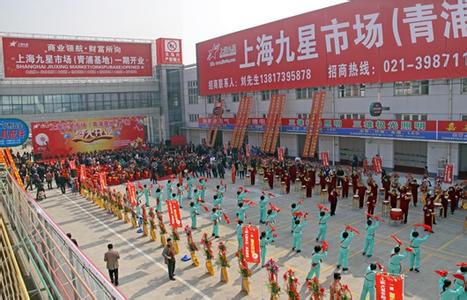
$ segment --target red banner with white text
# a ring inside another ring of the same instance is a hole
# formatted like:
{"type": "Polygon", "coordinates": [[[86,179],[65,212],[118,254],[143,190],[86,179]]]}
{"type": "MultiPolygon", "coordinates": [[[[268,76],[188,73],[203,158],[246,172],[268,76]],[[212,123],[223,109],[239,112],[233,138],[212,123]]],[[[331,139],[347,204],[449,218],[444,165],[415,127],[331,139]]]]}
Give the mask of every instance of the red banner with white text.
{"type": "Polygon", "coordinates": [[[382,173],[382,158],[379,156],[374,156],[372,159],[372,161],[373,171],[377,173],[382,173]]]}
{"type": "Polygon", "coordinates": [[[56,121],[36,122],[31,122],[32,131],[33,149],[36,154],[41,154],[43,159],[59,156],[66,156],[73,153],[82,152],[87,152],[103,150],[114,150],[130,146],[138,146],[144,143],[145,139],[145,134],[144,117],[138,116],[133,116],[129,117],[123,117],[56,121]]]}
{"type": "Polygon", "coordinates": [[[246,225],[242,229],[243,242],[243,246],[242,250],[243,256],[246,262],[256,264],[260,263],[260,249],[259,234],[259,230],[257,226],[246,225]]]}
{"type": "Polygon", "coordinates": [[[208,95],[266,90],[300,88],[314,86],[324,86],[426,79],[467,77],[466,63],[467,37],[465,26],[465,2],[457,0],[411,0],[397,1],[375,0],[373,1],[352,1],[280,20],[208,40],[197,44],[197,56],[199,91],[201,95],[208,95]]]}
{"type": "Polygon", "coordinates": [[[129,182],[126,185],[127,193],[129,202],[130,202],[131,207],[136,207],[137,203],[136,194],[136,188],[134,184],[135,183],[129,182]]]}
{"type": "Polygon", "coordinates": [[[320,154],[323,166],[327,167],[328,165],[329,167],[329,153],[327,152],[321,152],[320,154]]]}
{"type": "Polygon", "coordinates": [[[453,164],[446,164],[444,168],[444,174],[443,179],[444,183],[446,183],[451,184],[453,180],[453,164]]]}
{"type": "Polygon", "coordinates": [[[133,43],[110,41],[71,40],[55,39],[45,39],[10,37],[2,37],[5,78],[59,77],[61,78],[72,77],[152,77],[152,60],[151,43],[133,43]]]}
{"type": "Polygon", "coordinates": [[[178,201],[174,200],[168,200],[167,202],[166,200],[168,210],[169,220],[170,225],[174,228],[181,228],[182,226],[182,221],[180,213],[179,205],[178,201]]]}
{"type": "Polygon", "coordinates": [[[376,294],[376,300],[404,300],[404,280],[402,275],[397,276],[391,275],[384,273],[377,273],[375,278],[376,286],[375,284],[376,294]]]}

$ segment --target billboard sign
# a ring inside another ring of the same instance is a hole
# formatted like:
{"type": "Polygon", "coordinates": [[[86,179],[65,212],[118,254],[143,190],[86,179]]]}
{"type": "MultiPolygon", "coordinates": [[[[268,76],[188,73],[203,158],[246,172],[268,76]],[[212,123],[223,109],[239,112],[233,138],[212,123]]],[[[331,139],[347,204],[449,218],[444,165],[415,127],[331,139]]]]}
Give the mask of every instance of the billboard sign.
{"type": "Polygon", "coordinates": [[[182,40],[180,39],[164,38],[160,38],[156,40],[157,64],[172,64],[181,65],[183,64],[182,57],[182,40]]]}
{"type": "Polygon", "coordinates": [[[13,147],[21,145],[28,139],[29,135],[29,129],[26,123],[20,119],[10,118],[0,118],[0,147],[13,147]]]}
{"type": "Polygon", "coordinates": [[[197,61],[199,76],[199,90],[201,95],[208,95],[278,89],[287,89],[320,86],[444,78],[458,78],[467,76],[466,60],[467,40],[467,30],[465,26],[465,2],[456,0],[437,1],[433,0],[422,0],[390,1],[377,0],[373,1],[353,1],[269,23],[202,42],[197,44],[197,61]]]}
{"type": "Polygon", "coordinates": [[[113,150],[123,148],[131,145],[136,146],[145,142],[144,117],[138,116],[128,117],[102,118],[74,120],[35,122],[31,122],[33,145],[34,152],[42,155],[42,158],[48,158],[58,156],[66,156],[72,153],[97,151],[102,150],[113,150]]]}
{"type": "Polygon", "coordinates": [[[45,39],[10,37],[2,37],[5,78],[32,78],[103,77],[152,77],[152,55],[150,43],[136,43],[105,41],[70,40],[56,39],[45,39]]]}

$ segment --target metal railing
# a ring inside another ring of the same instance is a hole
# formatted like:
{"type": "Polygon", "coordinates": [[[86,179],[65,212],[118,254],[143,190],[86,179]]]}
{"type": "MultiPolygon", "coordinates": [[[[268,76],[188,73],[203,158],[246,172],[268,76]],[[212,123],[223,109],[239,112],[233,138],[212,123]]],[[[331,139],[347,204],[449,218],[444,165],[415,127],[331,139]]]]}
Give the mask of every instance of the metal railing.
{"type": "Polygon", "coordinates": [[[72,242],[59,227],[47,214],[38,203],[24,191],[10,174],[4,172],[0,185],[0,199],[15,235],[20,242],[20,246],[41,279],[42,287],[47,290],[48,298],[59,299],[126,299],[106,278],[97,268],[72,242]]]}

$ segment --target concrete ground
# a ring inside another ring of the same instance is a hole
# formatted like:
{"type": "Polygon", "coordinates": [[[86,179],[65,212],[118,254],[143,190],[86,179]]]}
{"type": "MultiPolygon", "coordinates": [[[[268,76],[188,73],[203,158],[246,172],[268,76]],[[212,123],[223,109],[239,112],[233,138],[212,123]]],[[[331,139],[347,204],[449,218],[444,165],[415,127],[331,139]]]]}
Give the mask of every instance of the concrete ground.
{"type": "MultiPolygon", "coordinates": [[[[235,224],[222,225],[220,231],[222,240],[226,240],[231,266],[229,270],[230,281],[226,284],[219,282],[220,271],[216,267],[216,275],[212,277],[206,274],[203,251],[199,251],[197,255],[202,264],[197,268],[193,267],[190,262],[183,262],[179,259],[185,254],[189,254],[186,248],[186,235],[180,232],[180,253],[177,258],[176,281],[169,281],[161,255],[162,247],[159,241],[153,242],[137,233],[135,229],[99,208],[92,202],[76,194],[59,194],[58,190],[47,191],[48,197],[40,203],[46,211],[66,232],[70,232],[77,239],[80,249],[106,274],[103,258],[108,243],[113,243],[116,250],[120,252],[120,290],[130,299],[152,299],[156,296],[166,299],[269,299],[266,270],[252,265],[251,292],[247,297],[241,291],[241,280],[237,263],[233,253],[237,247],[235,232],[235,224]]],[[[355,237],[350,247],[349,261],[350,273],[342,275],[342,282],[349,285],[353,294],[353,299],[359,299],[363,281],[364,272],[370,262],[379,262],[386,266],[394,243],[389,235],[396,234],[406,245],[413,223],[423,223],[421,205],[409,208],[409,224],[396,224],[388,220],[377,230],[375,252],[372,258],[362,257],[365,229],[364,211],[357,209],[352,209],[351,198],[339,201],[336,214],[328,223],[329,254],[321,269],[321,281],[327,292],[336,268],[338,252],[338,236],[346,224],[357,227],[362,234],[355,237]]],[[[433,226],[435,233],[422,247],[421,273],[408,272],[408,258],[404,262],[403,267],[406,274],[405,287],[405,299],[438,299],[437,281],[439,276],[432,271],[439,269],[456,270],[456,262],[467,261],[467,240],[463,230],[467,212],[457,210],[454,216],[448,215],[447,219],[438,219],[438,225],[433,226]]],[[[291,251],[292,239],[290,232],[290,204],[301,198],[292,185],[291,195],[282,195],[277,188],[273,192],[278,196],[271,201],[281,209],[277,221],[278,238],[267,250],[267,258],[277,259],[280,265],[279,280],[282,288],[281,299],[286,299],[284,282],[281,276],[290,268],[294,269],[301,285],[300,295],[309,297],[309,293],[303,284],[310,267],[310,259],[315,243],[316,233],[318,228],[316,204],[320,202],[319,195],[315,193],[311,199],[305,199],[304,209],[310,213],[309,224],[305,227],[303,239],[303,251],[299,255],[291,251]]],[[[229,185],[224,202],[224,209],[234,221],[236,203],[235,192],[243,182],[238,181],[235,186],[229,185]]],[[[198,219],[198,230],[194,230],[194,241],[199,242],[203,232],[211,233],[211,224],[208,214],[203,211],[198,219]]],[[[259,206],[248,209],[247,215],[248,221],[259,225],[259,206]]],[[[258,185],[254,187],[246,187],[250,190],[249,199],[258,202],[262,187],[258,185]]],[[[207,202],[211,203],[213,188],[219,183],[219,179],[211,179],[208,184],[207,202]]],[[[191,224],[189,217],[188,202],[186,199],[182,215],[184,224],[191,224]]],[[[377,206],[376,214],[381,214],[381,199],[377,206]]],[[[214,243],[214,252],[217,258],[217,239],[214,243]]],[[[168,217],[166,213],[163,220],[168,224],[168,217]]],[[[156,205],[153,197],[151,205],[156,205]]]]}

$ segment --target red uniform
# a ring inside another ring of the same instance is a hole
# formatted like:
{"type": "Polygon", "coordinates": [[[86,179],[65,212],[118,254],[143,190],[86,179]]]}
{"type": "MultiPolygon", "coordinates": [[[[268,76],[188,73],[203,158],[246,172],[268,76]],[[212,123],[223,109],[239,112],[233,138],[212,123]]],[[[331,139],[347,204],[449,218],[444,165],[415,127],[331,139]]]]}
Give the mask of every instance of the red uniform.
{"type": "Polygon", "coordinates": [[[307,198],[311,198],[312,196],[313,183],[312,185],[313,180],[310,178],[305,178],[304,180],[304,184],[306,188],[306,196],[307,198]]]}
{"type": "Polygon", "coordinates": [[[349,189],[350,185],[348,176],[345,176],[342,183],[342,197],[344,198],[348,198],[349,189]]]}
{"type": "Polygon", "coordinates": [[[389,197],[391,208],[397,208],[397,199],[398,201],[397,193],[395,192],[390,192],[389,195],[389,197]]]}
{"type": "Polygon", "coordinates": [[[419,185],[416,183],[411,183],[410,186],[411,191],[413,199],[413,202],[415,207],[417,206],[418,196],[418,191],[419,185]]]}
{"type": "Polygon", "coordinates": [[[333,190],[329,193],[328,200],[330,203],[331,209],[331,213],[330,211],[331,216],[335,215],[335,211],[337,206],[337,198],[338,194],[337,194],[336,190],[333,190]]]}
{"type": "Polygon", "coordinates": [[[400,197],[400,207],[404,216],[404,223],[407,223],[408,214],[409,210],[409,206],[410,200],[403,192],[400,197]]]}
{"type": "Polygon", "coordinates": [[[357,188],[357,192],[359,197],[359,208],[363,208],[365,193],[367,188],[365,186],[361,185],[360,184],[357,188]]]}
{"type": "Polygon", "coordinates": [[[251,169],[250,170],[250,178],[251,184],[252,186],[256,184],[255,183],[256,170],[257,169],[253,168],[251,169]]]}
{"type": "Polygon", "coordinates": [[[367,205],[368,209],[368,213],[372,215],[374,214],[374,212],[376,205],[376,196],[374,196],[373,194],[368,197],[367,205]]]}

